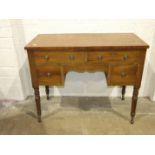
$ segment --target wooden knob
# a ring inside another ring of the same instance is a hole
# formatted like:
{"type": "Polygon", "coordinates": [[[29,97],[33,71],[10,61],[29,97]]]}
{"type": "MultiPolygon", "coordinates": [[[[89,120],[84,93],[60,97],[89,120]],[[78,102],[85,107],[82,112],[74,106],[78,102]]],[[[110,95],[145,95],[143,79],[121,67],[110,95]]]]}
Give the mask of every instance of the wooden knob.
{"type": "Polygon", "coordinates": [[[51,75],[51,72],[48,72],[47,75],[49,77],[51,77],[52,73],[51,75]]]}
{"type": "Polygon", "coordinates": [[[74,55],[70,55],[69,58],[70,60],[74,60],[75,58],[75,56],[74,55]]]}
{"type": "Polygon", "coordinates": [[[124,56],[124,60],[127,60],[128,59],[128,55],[126,53],[124,56]]]}
{"type": "Polygon", "coordinates": [[[121,77],[125,77],[127,75],[126,72],[121,72],[121,77]]]}
{"type": "Polygon", "coordinates": [[[45,60],[48,60],[49,58],[48,54],[47,56],[46,54],[44,57],[45,60]]]}
{"type": "Polygon", "coordinates": [[[102,60],[103,58],[102,54],[101,56],[100,54],[98,57],[98,60],[102,60]]]}

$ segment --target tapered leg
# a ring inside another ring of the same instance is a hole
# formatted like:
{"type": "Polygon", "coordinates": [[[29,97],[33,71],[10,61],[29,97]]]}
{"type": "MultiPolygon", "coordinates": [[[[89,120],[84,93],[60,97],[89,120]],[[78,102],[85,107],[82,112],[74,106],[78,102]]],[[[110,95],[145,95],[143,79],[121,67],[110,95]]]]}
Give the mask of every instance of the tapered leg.
{"type": "Polygon", "coordinates": [[[136,108],[138,97],[139,88],[134,87],[132,99],[131,112],[131,119],[130,123],[133,124],[134,122],[135,115],[136,111],[136,108]]]}
{"type": "Polygon", "coordinates": [[[37,111],[38,122],[41,122],[41,110],[40,97],[39,88],[37,87],[38,88],[34,88],[35,99],[37,111]]]}
{"type": "Polygon", "coordinates": [[[122,100],[126,99],[125,98],[126,86],[122,86],[122,100]]]}
{"type": "Polygon", "coordinates": [[[46,97],[47,95],[47,100],[49,100],[49,86],[46,85],[45,87],[46,97]]]}

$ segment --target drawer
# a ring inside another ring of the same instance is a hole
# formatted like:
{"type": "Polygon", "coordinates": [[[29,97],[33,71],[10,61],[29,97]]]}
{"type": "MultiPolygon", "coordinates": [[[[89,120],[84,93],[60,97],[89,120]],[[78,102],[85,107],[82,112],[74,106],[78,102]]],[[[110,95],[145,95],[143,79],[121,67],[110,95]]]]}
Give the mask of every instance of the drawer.
{"type": "Polygon", "coordinates": [[[63,78],[62,74],[61,67],[57,65],[52,66],[54,65],[50,66],[51,67],[40,67],[36,69],[37,71],[37,75],[38,83],[41,85],[63,85],[63,81],[62,76],[63,78]]]}
{"type": "Polygon", "coordinates": [[[118,64],[114,63],[109,65],[108,74],[108,85],[131,85],[135,84],[136,80],[137,80],[138,72],[138,64],[118,64]]]}
{"type": "Polygon", "coordinates": [[[118,62],[122,61],[123,62],[135,62],[133,61],[138,60],[139,56],[139,52],[137,51],[130,51],[132,52],[128,51],[127,52],[121,51],[116,51],[112,52],[88,52],[88,62],[99,63],[113,62],[117,61],[118,62]]]}
{"type": "Polygon", "coordinates": [[[84,52],[53,52],[47,51],[49,52],[45,51],[36,51],[35,53],[34,51],[34,56],[35,64],[37,65],[48,64],[52,63],[63,64],[77,64],[84,63],[86,59],[85,54],[84,52]]]}

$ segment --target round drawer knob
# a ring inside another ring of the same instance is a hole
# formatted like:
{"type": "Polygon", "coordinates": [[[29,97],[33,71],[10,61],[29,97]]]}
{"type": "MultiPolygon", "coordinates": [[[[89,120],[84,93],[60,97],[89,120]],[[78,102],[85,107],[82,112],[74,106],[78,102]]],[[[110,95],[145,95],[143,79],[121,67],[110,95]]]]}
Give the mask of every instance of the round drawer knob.
{"type": "Polygon", "coordinates": [[[128,55],[126,53],[123,58],[125,59],[123,60],[127,60],[128,59],[128,55]]]}
{"type": "Polygon", "coordinates": [[[48,55],[45,55],[44,58],[46,61],[50,58],[49,57],[48,55]]]}
{"type": "Polygon", "coordinates": [[[100,54],[97,58],[99,59],[97,60],[102,60],[103,58],[102,54],[101,56],[100,54]]]}
{"type": "Polygon", "coordinates": [[[51,72],[47,72],[47,77],[51,77],[52,73],[51,75],[51,72]]]}
{"type": "Polygon", "coordinates": [[[69,58],[70,60],[74,60],[75,58],[75,56],[74,55],[70,55],[69,58]]]}
{"type": "Polygon", "coordinates": [[[121,77],[126,77],[127,74],[124,72],[122,72],[121,75],[121,77]]]}

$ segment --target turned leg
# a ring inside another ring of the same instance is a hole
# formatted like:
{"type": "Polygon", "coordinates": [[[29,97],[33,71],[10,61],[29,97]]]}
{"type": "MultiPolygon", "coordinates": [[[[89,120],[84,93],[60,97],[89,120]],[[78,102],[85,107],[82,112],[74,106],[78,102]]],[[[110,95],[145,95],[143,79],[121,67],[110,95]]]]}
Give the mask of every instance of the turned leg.
{"type": "Polygon", "coordinates": [[[126,99],[125,98],[126,86],[122,86],[122,100],[126,99]]]}
{"type": "Polygon", "coordinates": [[[46,97],[47,95],[47,100],[49,100],[49,86],[46,85],[45,87],[46,97]]]}
{"type": "Polygon", "coordinates": [[[139,88],[134,87],[132,99],[131,112],[131,119],[130,123],[133,124],[134,122],[135,115],[137,102],[138,98],[138,94],[139,88]]]}
{"type": "Polygon", "coordinates": [[[39,88],[37,87],[38,88],[34,88],[35,99],[37,111],[38,122],[41,122],[41,110],[40,97],[39,88]]]}

